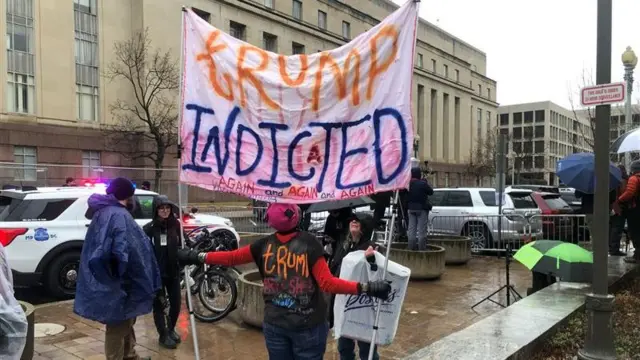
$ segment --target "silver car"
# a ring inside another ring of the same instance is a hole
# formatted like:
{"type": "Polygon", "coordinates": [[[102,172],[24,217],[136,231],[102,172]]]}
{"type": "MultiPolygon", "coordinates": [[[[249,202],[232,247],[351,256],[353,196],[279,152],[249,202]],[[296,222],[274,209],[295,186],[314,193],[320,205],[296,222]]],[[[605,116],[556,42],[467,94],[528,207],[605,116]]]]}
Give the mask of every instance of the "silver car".
{"type": "Polygon", "coordinates": [[[529,240],[542,237],[542,224],[540,218],[541,211],[537,206],[531,196],[531,190],[521,189],[514,189],[507,187],[503,197],[503,211],[501,216],[498,212],[498,192],[493,188],[446,188],[434,189],[434,195],[429,197],[433,208],[429,215],[430,227],[430,232],[437,234],[451,234],[469,236],[472,240],[472,251],[477,252],[482,250],[501,249],[503,244],[509,244],[517,248],[529,240]],[[498,219],[502,217],[501,232],[498,228],[498,219]]]}

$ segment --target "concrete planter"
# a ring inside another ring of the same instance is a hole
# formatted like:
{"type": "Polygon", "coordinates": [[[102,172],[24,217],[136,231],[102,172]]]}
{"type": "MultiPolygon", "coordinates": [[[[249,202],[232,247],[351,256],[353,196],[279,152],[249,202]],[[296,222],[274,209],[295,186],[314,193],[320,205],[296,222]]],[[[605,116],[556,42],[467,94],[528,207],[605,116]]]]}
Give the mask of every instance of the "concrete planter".
{"type": "Polygon", "coordinates": [[[34,356],[34,334],[35,312],[35,308],[32,304],[20,301],[19,302],[25,313],[28,322],[27,337],[25,347],[22,354],[20,360],[32,360],[34,356]]]}
{"type": "MultiPolygon", "coordinates": [[[[390,260],[409,268],[411,271],[411,280],[422,280],[437,279],[441,277],[445,270],[445,250],[443,247],[429,244],[426,251],[421,251],[407,250],[407,243],[395,243],[391,245],[390,256],[390,260]]],[[[384,253],[385,249],[380,251],[384,253]]]]}
{"type": "Polygon", "coordinates": [[[442,247],[445,249],[445,261],[447,265],[462,265],[467,263],[471,258],[471,238],[469,237],[450,235],[429,235],[428,240],[430,244],[442,247]]]}
{"type": "Polygon", "coordinates": [[[263,281],[260,274],[258,271],[254,270],[242,274],[238,279],[238,298],[241,321],[252,326],[262,328],[264,316],[263,281]]]}

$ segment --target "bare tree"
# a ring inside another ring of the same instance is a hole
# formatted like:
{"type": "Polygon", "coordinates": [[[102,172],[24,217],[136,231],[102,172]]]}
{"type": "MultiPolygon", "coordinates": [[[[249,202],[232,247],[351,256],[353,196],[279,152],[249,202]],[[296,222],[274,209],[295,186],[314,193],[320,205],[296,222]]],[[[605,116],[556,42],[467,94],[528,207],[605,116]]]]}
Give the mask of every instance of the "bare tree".
{"type": "Polygon", "coordinates": [[[177,63],[172,57],[170,52],[152,48],[147,29],[135,34],[129,39],[115,43],[113,49],[115,59],[107,67],[103,75],[108,81],[123,80],[129,88],[126,98],[117,100],[108,106],[114,119],[114,124],[108,126],[105,130],[108,146],[111,150],[119,153],[130,159],[150,159],[155,167],[155,188],[159,187],[162,174],[162,166],[169,148],[177,144],[177,96],[179,85],[179,68],[177,63]]]}
{"type": "Polygon", "coordinates": [[[497,149],[497,129],[490,129],[484,136],[476,140],[476,144],[471,148],[469,156],[465,165],[465,172],[475,178],[476,186],[480,186],[483,178],[489,177],[494,175],[496,171],[497,149]]]}

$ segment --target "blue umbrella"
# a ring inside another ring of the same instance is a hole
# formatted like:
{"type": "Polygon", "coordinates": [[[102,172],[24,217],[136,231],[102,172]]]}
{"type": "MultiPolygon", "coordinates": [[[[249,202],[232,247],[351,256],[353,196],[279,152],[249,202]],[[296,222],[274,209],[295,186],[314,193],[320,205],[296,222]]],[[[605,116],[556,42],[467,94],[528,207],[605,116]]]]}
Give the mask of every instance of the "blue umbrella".
{"type": "MultiPolygon", "coordinates": [[[[568,156],[558,161],[557,164],[556,174],[563,183],[584,193],[593,194],[595,187],[594,153],[576,153],[568,156]]],[[[609,161],[609,190],[614,189],[620,184],[622,175],[620,169],[609,161]]]]}

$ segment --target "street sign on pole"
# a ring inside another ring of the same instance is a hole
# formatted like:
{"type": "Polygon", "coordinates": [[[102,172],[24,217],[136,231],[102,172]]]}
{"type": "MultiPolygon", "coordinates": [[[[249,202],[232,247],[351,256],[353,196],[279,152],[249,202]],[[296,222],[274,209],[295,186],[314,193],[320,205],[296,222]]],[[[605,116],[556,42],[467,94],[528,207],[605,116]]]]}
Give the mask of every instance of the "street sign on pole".
{"type": "Polygon", "coordinates": [[[611,104],[618,103],[624,101],[626,95],[625,84],[621,82],[619,83],[613,83],[594,86],[586,87],[581,90],[581,104],[584,106],[589,106],[611,104]]]}

